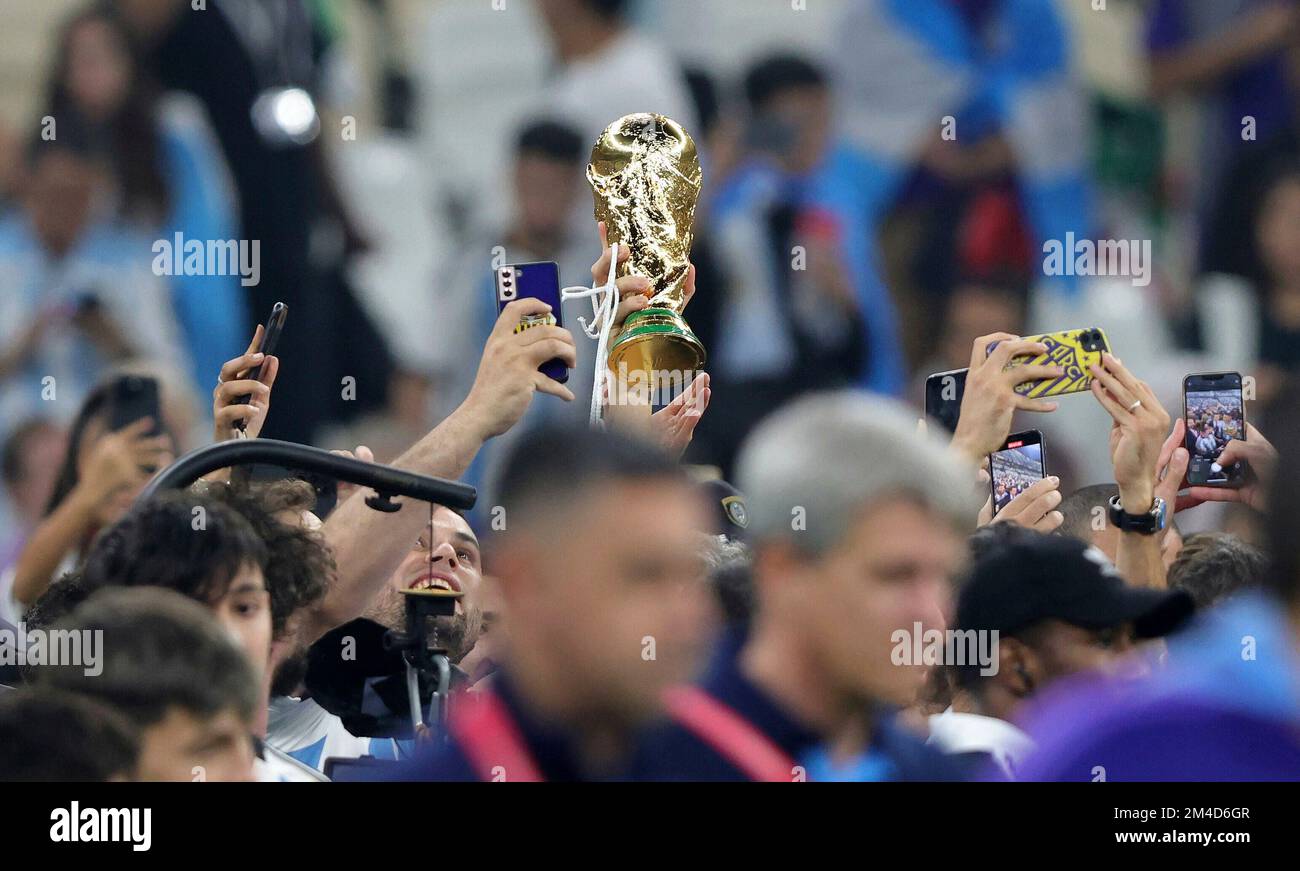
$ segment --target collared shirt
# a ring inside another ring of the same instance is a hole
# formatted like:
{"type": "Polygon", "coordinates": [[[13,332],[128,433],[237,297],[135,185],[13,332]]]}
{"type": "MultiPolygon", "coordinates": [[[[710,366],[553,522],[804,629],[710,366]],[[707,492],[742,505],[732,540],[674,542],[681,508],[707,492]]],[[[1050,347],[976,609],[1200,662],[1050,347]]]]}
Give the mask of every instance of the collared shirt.
{"type": "Polygon", "coordinates": [[[930,737],[926,743],[949,755],[968,754],[988,754],[1007,778],[1014,780],[1019,763],[1034,749],[1034,741],[1015,725],[997,718],[972,713],[956,712],[950,707],[942,713],[929,717],[930,737]]]}
{"type": "MultiPolygon", "coordinates": [[[[941,756],[895,724],[892,712],[882,713],[873,724],[871,746],[855,761],[847,765],[833,765],[822,749],[823,737],[790,716],[776,700],[742,673],[739,661],[745,638],[736,631],[725,636],[708,671],[697,686],[737,715],[793,761],[791,780],[814,779],[861,780],[935,780],[956,779],[955,773],[943,761],[941,756]]],[[[637,779],[657,780],[734,781],[750,779],[741,768],[692,731],[677,723],[663,723],[649,730],[642,741],[635,770],[637,779]]]]}
{"type": "MultiPolygon", "coordinates": [[[[582,768],[574,741],[564,728],[543,721],[528,712],[508,677],[499,671],[494,676],[492,688],[482,695],[491,693],[500,704],[499,709],[520,740],[518,749],[525,753],[544,781],[579,781],[597,779],[618,779],[618,775],[594,778],[582,768]]],[[[453,735],[444,743],[422,752],[393,779],[407,781],[451,781],[512,780],[510,764],[489,765],[486,772],[472,762],[471,755],[462,738],[453,735]]],[[[476,700],[468,698],[454,699],[453,704],[474,704],[476,700]]]]}
{"type": "Polygon", "coordinates": [[[349,732],[339,717],[325,710],[314,699],[301,699],[285,696],[275,696],[270,699],[267,732],[267,744],[302,763],[323,772],[329,759],[352,759],[367,757],[382,760],[407,759],[415,744],[411,739],[379,738],[355,736],[349,732]]]}

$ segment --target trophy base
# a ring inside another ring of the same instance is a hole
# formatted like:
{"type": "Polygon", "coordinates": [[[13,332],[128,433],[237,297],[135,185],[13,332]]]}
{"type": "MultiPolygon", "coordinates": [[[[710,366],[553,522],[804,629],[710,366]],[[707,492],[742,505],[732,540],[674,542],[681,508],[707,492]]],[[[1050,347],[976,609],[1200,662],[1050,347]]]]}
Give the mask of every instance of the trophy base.
{"type": "Polygon", "coordinates": [[[701,369],[706,359],[703,345],[690,329],[680,314],[668,308],[652,307],[631,313],[625,321],[622,331],[610,347],[608,361],[609,367],[614,373],[643,371],[648,374],[640,376],[657,390],[669,381],[685,384],[701,369]]]}

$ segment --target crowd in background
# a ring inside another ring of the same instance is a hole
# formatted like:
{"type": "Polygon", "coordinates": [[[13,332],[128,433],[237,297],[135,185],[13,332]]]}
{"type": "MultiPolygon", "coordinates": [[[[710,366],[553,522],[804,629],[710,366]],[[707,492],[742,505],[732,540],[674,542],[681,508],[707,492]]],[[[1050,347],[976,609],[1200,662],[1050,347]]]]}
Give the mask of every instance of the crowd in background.
{"type": "MultiPolygon", "coordinates": [[[[885,452],[905,412],[885,401],[879,426],[852,400],[805,396],[856,387],[919,410],[925,375],[971,365],[971,399],[999,395],[994,435],[1032,420],[981,368],[980,336],[1022,349],[1015,336],[1100,326],[1111,342],[1101,387],[1031,421],[1047,435],[1052,477],[997,491],[998,523],[975,540],[976,565],[951,625],[990,627],[1039,566],[1059,566],[1060,597],[1034,613],[1093,634],[1025,634],[1024,683],[990,682],[971,669],[934,677],[929,697],[910,684],[844,688],[902,703],[952,755],[962,753],[961,700],[1000,722],[1016,719],[1040,682],[1081,672],[1084,648],[1116,660],[1137,642],[1174,633],[1189,610],[1260,582],[1266,537],[1256,518],[1277,453],[1259,433],[1286,431],[1286,384],[1300,369],[1300,5],[1290,0],[827,0],[816,2],[578,0],[391,2],[212,0],[199,12],[182,0],[68,0],[26,78],[35,111],[0,129],[0,588],[9,616],[117,630],[141,620],[207,632],[189,597],[215,608],[269,610],[275,622],[244,637],[258,675],[234,674],[219,638],[194,647],[192,668],[227,675],[186,704],[225,736],[279,729],[283,753],[313,769],[331,755],[402,756],[397,743],[354,742],[317,708],[299,702],[307,645],[361,614],[398,627],[391,591],[436,582],[427,567],[445,542],[455,590],[480,577],[490,507],[516,498],[525,529],[547,529],[536,503],[567,469],[576,492],[625,475],[686,485],[627,445],[590,443],[627,463],[584,472],[581,438],[566,447],[554,433],[585,422],[588,408],[543,384],[529,403],[501,386],[517,375],[492,293],[495,266],[555,260],[564,286],[605,274],[584,168],[598,132],[622,114],[652,110],[677,120],[696,139],[705,173],[692,250],[696,290],[685,317],[708,351],[708,379],[649,429],[672,454],[741,485],[764,554],[789,484],[759,462],[776,450],[865,476],[873,501],[910,470],[924,497],[924,523],[894,505],[891,521],[934,561],[914,569],[935,585],[959,564],[948,529],[964,507],[935,444],[911,458],[859,457],[829,432],[885,452]],[[217,483],[144,510],[130,505],[152,471],[238,423],[257,435],[407,462],[484,488],[479,510],[387,532],[409,567],[368,563],[376,520],[344,497],[326,523],[329,555],[311,551],[312,498],[284,487],[242,505],[217,483]],[[1247,447],[1264,466],[1241,496],[1187,500],[1165,476],[1188,426],[1231,438],[1243,423],[1180,413],[1185,373],[1236,370],[1247,376],[1247,447]],[[1148,553],[1094,518],[1112,494],[1151,502],[1153,486],[1168,497],[1170,532],[1148,553]],[[161,383],[164,432],[108,426],[113,383],[129,372],[161,383]],[[1120,275],[1048,266],[1047,245],[1116,240],[1133,253],[1120,275]],[[157,243],[225,239],[244,271],[188,275],[157,243]],[[166,529],[201,504],[218,528],[177,578],[166,529]],[[258,115],[260,98],[293,87],[308,94],[309,124],[258,115]],[[278,301],[290,310],[274,361],[255,359],[259,325],[278,301]],[[1102,584],[1105,616],[1058,612],[1075,584],[1102,584]],[[1014,526],[1069,532],[1110,558],[1105,569],[1063,536],[1018,540],[1014,526]],[[155,583],[183,594],[155,604],[97,590],[155,583]],[[522,468],[526,448],[552,458],[554,480],[522,468]],[[1142,473],[1122,465],[1123,430],[1142,473]],[[472,418],[475,440],[447,426],[472,418]],[[1172,509],[1210,503],[1172,523],[1172,509]],[[1176,571],[1179,551],[1202,560],[1176,571]]],[[[837,632],[834,596],[816,612],[773,589],[774,563],[756,563],[736,586],[725,549],[707,554],[720,606],[660,605],[661,643],[755,606],[794,613],[790,626],[765,619],[746,643],[755,660],[788,653],[798,632],[837,632]]],[[[476,599],[450,623],[467,683],[489,671],[491,607],[476,599]]],[[[589,395],[597,345],[576,328],[586,300],[564,303],[570,395],[589,395]]],[[[539,622],[512,639],[521,648],[558,644],[566,626],[559,605],[523,599],[539,622]]],[[[1066,714],[1049,709],[1043,777],[1067,770],[1066,714]]],[[[874,779],[870,754],[852,771],[830,750],[801,760],[823,774],[874,779]]],[[[899,773],[938,777],[901,736],[886,755],[899,773]]],[[[968,428],[950,446],[976,464],[1002,442],[968,428]]],[[[149,650],[123,651],[132,681],[159,669],[149,650]]],[[[689,757],[679,733],[651,736],[663,760],[689,757]]],[[[655,505],[693,527],[678,493],[666,484],[655,505]]],[[[1004,775],[1024,760],[1015,738],[992,754],[1004,775]]],[[[877,653],[844,642],[823,654],[838,663],[877,653]]],[[[547,675],[517,658],[517,694],[547,675]]],[[[880,617],[931,616],[937,597],[880,617]]],[[[496,553],[506,575],[524,548],[519,539],[496,553]]],[[[636,685],[612,667],[594,685],[636,685]]],[[[655,570],[680,580],[692,566],[667,562],[655,570]]],[[[691,540],[661,517],[663,542],[691,540]]],[[[824,559],[846,528],[812,549],[824,559]]],[[[723,666],[719,693],[741,680],[723,666]]],[[[567,654],[593,657],[600,638],[567,654]]],[[[165,758],[144,771],[170,777],[165,758]]]]}
{"type": "MultiPolygon", "coordinates": [[[[680,121],[699,143],[706,174],[693,254],[700,290],[689,321],[708,349],[718,412],[701,426],[688,458],[730,472],[739,441],[765,412],[803,391],[853,384],[916,401],[924,375],[962,365],[970,339],[998,328],[1024,333],[1098,324],[1130,363],[1141,364],[1166,402],[1175,401],[1181,375],[1207,363],[1253,375],[1261,407],[1297,361],[1298,293],[1289,290],[1300,179],[1293,164],[1293,3],[1168,1],[1089,3],[926,0],[905,4],[851,0],[757,10],[725,0],[691,17],[678,3],[544,2],[326,3],[215,3],[207,16],[170,0],[128,0],[102,4],[65,3],[23,85],[33,94],[26,116],[5,119],[0,267],[5,279],[0,407],[15,475],[49,476],[23,433],[40,424],[62,434],[97,379],[118,366],[145,365],[168,381],[181,449],[195,445],[213,373],[277,300],[293,312],[281,355],[311,363],[286,368],[282,405],[267,434],[313,444],[368,443],[385,460],[460,402],[494,314],[489,271],[497,263],[557,260],[563,283],[582,282],[596,244],[583,169],[596,133],[618,116],[651,107],[680,121]],[[1150,240],[1154,254],[1149,279],[1045,274],[1042,243],[1064,237],[1150,240]],[[259,240],[259,281],[245,287],[240,275],[157,275],[154,240],[259,240]],[[255,130],[248,109],[265,86],[284,79],[312,92],[324,123],[310,144],[280,146],[255,130]],[[710,52],[701,32],[727,44],[710,52]]],[[[1075,433],[1094,416],[1048,423],[1056,468],[1078,485],[1100,477],[1107,458],[1075,433]]],[[[18,529],[32,524],[20,480],[6,479],[6,515],[18,529]]],[[[578,394],[595,346],[582,338],[578,394]]],[[[564,418],[573,409],[540,403],[537,418],[564,418]]],[[[566,324],[583,313],[580,300],[566,304],[566,324]]]]}

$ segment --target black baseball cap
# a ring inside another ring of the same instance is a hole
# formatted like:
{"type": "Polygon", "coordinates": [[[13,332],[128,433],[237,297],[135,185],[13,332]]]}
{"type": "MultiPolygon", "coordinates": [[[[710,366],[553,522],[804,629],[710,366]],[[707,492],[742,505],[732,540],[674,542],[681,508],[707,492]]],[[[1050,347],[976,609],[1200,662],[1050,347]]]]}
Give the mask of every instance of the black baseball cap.
{"type": "Polygon", "coordinates": [[[1009,634],[1049,618],[1087,629],[1098,630],[1131,623],[1138,638],[1161,637],[1179,628],[1194,613],[1194,600],[1185,592],[1131,587],[1100,550],[1080,540],[1056,534],[1046,535],[1004,522],[978,534],[973,545],[976,554],[966,582],[958,596],[956,623],[961,630],[995,630],[1009,634]]]}

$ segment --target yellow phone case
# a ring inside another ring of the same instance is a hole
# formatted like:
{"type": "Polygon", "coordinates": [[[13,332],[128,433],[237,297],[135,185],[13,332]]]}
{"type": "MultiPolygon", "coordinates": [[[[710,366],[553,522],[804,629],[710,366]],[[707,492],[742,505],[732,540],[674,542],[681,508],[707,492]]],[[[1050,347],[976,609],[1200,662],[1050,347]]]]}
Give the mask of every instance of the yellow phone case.
{"type": "MultiPolygon", "coordinates": [[[[1090,388],[1091,380],[1090,367],[1101,363],[1102,354],[1110,350],[1108,339],[1101,328],[1085,328],[1024,337],[1025,341],[1039,342],[1047,346],[1047,352],[1036,356],[1023,355],[1012,358],[1007,367],[1035,364],[1061,366],[1066,374],[1054,380],[1026,381],[1015,388],[1017,393],[1032,398],[1042,398],[1086,391],[1090,388]],[[1089,338],[1094,332],[1098,338],[1089,338]]],[[[988,348],[990,353],[997,343],[988,348]]]]}

